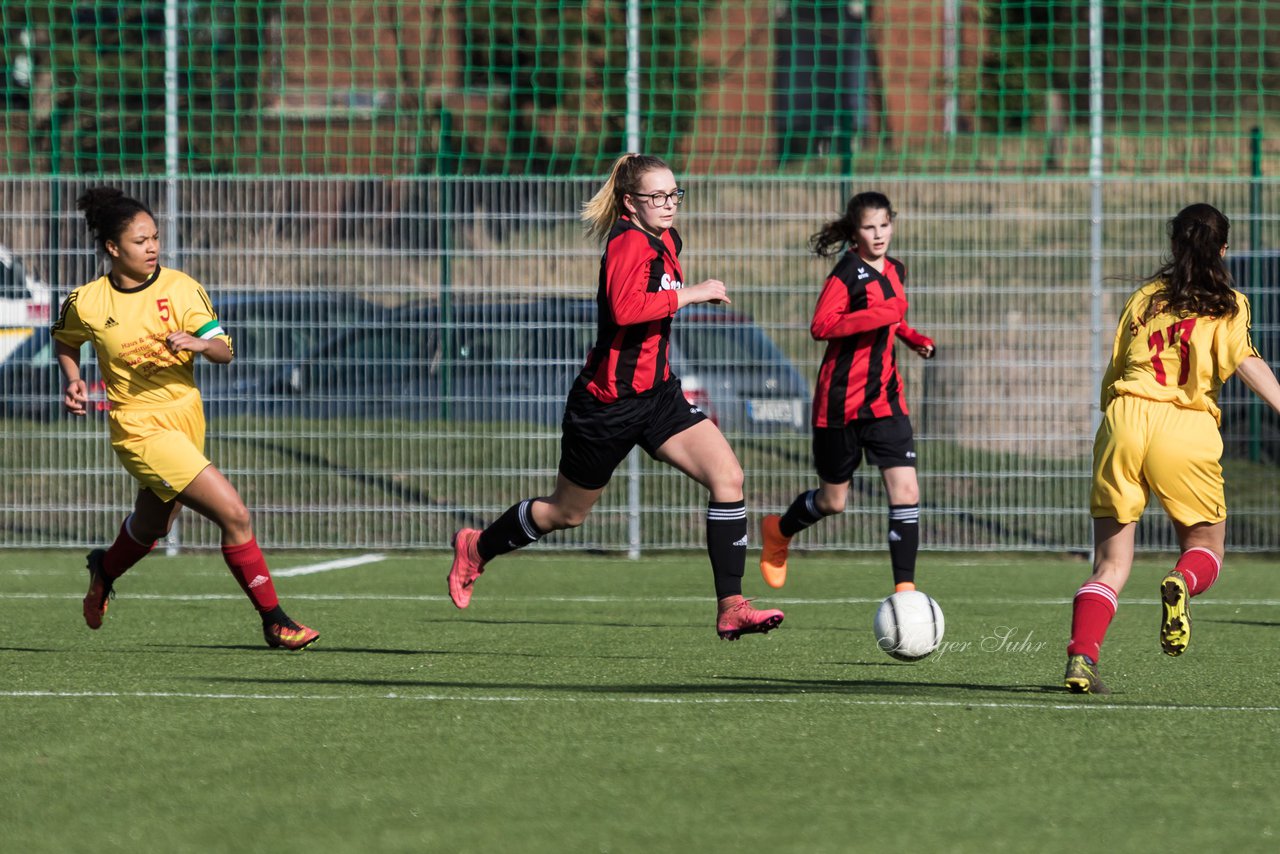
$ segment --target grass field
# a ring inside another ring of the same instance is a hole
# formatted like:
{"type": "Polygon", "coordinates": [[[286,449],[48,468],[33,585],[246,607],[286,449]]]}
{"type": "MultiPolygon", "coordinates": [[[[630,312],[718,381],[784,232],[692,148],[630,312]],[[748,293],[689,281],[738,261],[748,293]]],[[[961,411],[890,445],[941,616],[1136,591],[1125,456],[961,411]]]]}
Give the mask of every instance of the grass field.
{"type": "Polygon", "coordinates": [[[1060,689],[1071,595],[1088,571],[1080,559],[923,553],[920,580],[946,611],[948,647],[920,664],[897,663],[875,648],[869,622],[889,582],[883,558],[798,555],[787,588],[767,594],[750,566],[747,591],[787,611],[786,623],[772,635],[725,644],[713,632],[709,569],[702,553],[627,559],[538,551],[497,561],[480,581],[470,610],[457,612],[445,597],[446,554],[389,555],[382,561],[304,574],[287,573],[336,559],[332,554],[271,553],[279,593],[290,614],[323,632],[315,648],[296,654],[265,650],[255,617],[214,553],[150,558],[122,580],[103,630],[90,633],[81,620],[82,554],[0,551],[0,847],[11,852],[722,852],[1278,850],[1276,793],[1280,778],[1280,703],[1275,662],[1280,646],[1280,580],[1270,559],[1232,557],[1220,584],[1196,602],[1193,647],[1178,660],[1158,652],[1155,589],[1165,559],[1146,560],[1136,568],[1102,658],[1112,697],[1069,696],[1060,689]]]}

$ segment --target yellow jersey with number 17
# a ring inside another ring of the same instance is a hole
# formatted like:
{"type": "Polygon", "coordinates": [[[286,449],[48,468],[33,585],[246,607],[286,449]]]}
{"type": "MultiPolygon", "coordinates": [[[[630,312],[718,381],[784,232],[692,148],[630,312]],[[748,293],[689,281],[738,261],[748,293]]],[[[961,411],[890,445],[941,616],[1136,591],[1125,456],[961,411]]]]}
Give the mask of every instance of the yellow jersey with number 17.
{"type": "Polygon", "coordinates": [[[74,348],[91,341],[96,351],[99,369],[106,384],[106,395],[115,407],[168,405],[194,390],[194,353],[187,351],[173,354],[164,343],[169,332],[184,331],[202,339],[219,338],[231,347],[231,337],[222,329],[207,293],[199,283],[180,271],[160,268],[142,285],[129,291],[118,288],[107,275],[76,288],[65,300],[51,333],[55,339],[74,348]]]}
{"type": "Polygon", "coordinates": [[[1161,283],[1155,282],[1139,288],[1128,299],[1116,331],[1111,362],[1103,378],[1101,390],[1101,407],[1104,412],[1115,396],[1130,395],[1211,413],[1220,425],[1221,421],[1217,398],[1220,388],[1246,358],[1259,355],[1250,338],[1251,312],[1248,298],[1234,290],[1238,310],[1235,315],[1218,318],[1175,315],[1152,309],[1152,300],[1161,289],[1161,283]]]}

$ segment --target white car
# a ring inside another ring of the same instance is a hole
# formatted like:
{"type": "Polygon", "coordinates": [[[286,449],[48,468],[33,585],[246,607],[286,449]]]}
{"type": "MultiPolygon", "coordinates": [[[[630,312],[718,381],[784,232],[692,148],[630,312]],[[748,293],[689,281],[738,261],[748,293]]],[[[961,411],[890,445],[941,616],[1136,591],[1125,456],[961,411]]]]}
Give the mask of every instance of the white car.
{"type": "Polygon", "coordinates": [[[35,332],[45,333],[51,321],[53,293],[51,287],[27,272],[20,261],[12,255],[6,247],[0,245],[0,362],[35,332]]]}

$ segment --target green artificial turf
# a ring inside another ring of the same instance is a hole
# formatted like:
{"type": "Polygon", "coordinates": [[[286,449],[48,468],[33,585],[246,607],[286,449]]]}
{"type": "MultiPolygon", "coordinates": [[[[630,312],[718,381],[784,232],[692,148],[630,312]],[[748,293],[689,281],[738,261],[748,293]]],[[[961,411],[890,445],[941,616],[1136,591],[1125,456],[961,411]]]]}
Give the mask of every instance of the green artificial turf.
{"type": "Polygon", "coordinates": [[[1061,689],[1072,594],[1089,571],[1081,560],[1051,555],[921,554],[919,580],[947,615],[946,646],[923,663],[898,663],[877,650],[870,626],[876,604],[890,589],[886,558],[796,555],[784,590],[764,589],[750,555],[746,592],[788,613],[777,632],[728,644],[715,637],[710,571],[704,554],[655,554],[640,561],[538,550],[496,560],[480,580],[470,609],[457,612],[445,596],[447,553],[389,554],[383,561],[291,577],[285,571],[342,557],[329,553],[269,553],[283,605],[295,619],[321,630],[320,642],[300,654],[265,649],[254,613],[214,552],[151,557],[121,580],[103,630],[90,632],[80,616],[85,574],[80,552],[0,552],[0,847],[13,852],[746,852],[1189,850],[1273,851],[1280,845],[1276,810],[1280,704],[1275,662],[1280,645],[1280,577],[1265,557],[1230,557],[1220,583],[1195,603],[1192,648],[1178,660],[1159,653],[1156,587],[1169,556],[1144,557],[1125,591],[1101,660],[1111,697],[1071,696],[1061,689]]]}

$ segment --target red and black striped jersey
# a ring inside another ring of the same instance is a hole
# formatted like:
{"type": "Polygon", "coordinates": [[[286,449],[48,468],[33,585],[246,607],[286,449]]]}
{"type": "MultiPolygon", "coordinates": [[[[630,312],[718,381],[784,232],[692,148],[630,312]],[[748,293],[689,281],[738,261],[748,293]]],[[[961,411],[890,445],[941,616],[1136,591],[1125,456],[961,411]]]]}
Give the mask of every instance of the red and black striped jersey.
{"type": "Polygon", "coordinates": [[[817,427],[840,427],[856,420],[908,414],[894,353],[895,334],[906,313],[905,268],[901,262],[886,255],[883,272],[876,270],[851,249],[839,260],[829,276],[816,305],[810,332],[815,339],[828,342],[819,371],[812,409],[812,424],[817,427]]]}
{"type": "Polygon", "coordinates": [[[671,377],[668,353],[671,323],[678,306],[676,291],[683,287],[683,275],[677,258],[683,244],[677,232],[671,228],[659,238],[646,233],[624,215],[615,223],[608,236],[601,260],[597,298],[598,312],[596,341],[580,374],[589,392],[604,403],[649,392],[671,377]]]}

